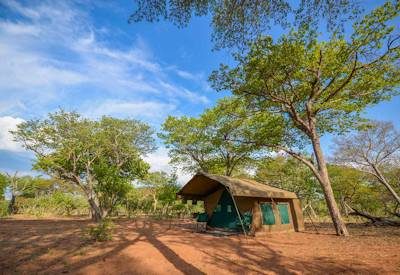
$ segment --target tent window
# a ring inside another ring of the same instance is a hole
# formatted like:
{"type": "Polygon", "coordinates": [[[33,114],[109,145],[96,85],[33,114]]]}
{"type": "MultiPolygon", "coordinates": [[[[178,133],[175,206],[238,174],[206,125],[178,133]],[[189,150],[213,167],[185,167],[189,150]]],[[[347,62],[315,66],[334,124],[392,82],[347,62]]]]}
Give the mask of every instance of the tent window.
{"type": "Polygon", "coordinates": [[[227,212],[230,213],[232,212],[232,206],[231,205],[227,205],[227,212]]]}
{"type": "Polygon", "coordinates": [[[279,203],[278,206],[279,212],[280,214],[281,224],[289,224],[290,222],[288,208],[288,204],[284,203],[279,203]]]}
{"type": "Polygon", "coordinates": [[[218,203],[215,209],[215,212],[221,212],[221,205],[219,204],[218,203]]]}
{"type": "Polygon", "coordinates": [[[275,223],[275,217],[273,212],[272,205],[269,203],[263,203],[260,205],[261,209],[263,222],[264,225],[274,225],[275,223]]]}

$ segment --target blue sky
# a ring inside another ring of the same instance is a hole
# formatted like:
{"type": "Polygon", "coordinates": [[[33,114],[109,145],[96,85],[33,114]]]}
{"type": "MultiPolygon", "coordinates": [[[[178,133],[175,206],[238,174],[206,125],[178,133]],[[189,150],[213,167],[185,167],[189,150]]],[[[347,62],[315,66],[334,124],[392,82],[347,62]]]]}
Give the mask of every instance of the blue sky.
{"type": "MultiPolygon", "coordinates": [[[[103,115],[144,120],[157,129],[168,115],[184,115],[195,116],[214,104],[221,95],[212,90],[207,82],[208,74],[221,63],[228,63],[232,61],[230,53],[226,51],[212,51],[211,30],[208,17],[194,19],[187,28],[180,29],[167,22],[128,24],[127,19],[134,8],[131,1],[77,1],[25,1],[4,0],[0,5],[0,171],[11,172],[17,170],[24,174],[30,173],[32,156],[14,143],[7,131],[22,121],[34,118],[43,118],[48,112],[52,112],[60,108],[77,111],[90,118],[97,118],[103,115]]],[[[398,126],[400,114],[400,99],[396,98],[389,102],[382,103],[366,112],[367,116],[375,119],[392,121],[398,126]]],[[[147,157],[154,170],[169,170],[167,150],[160,144],[159,150],[147,157]]],[[[276,38],[283,32],[280,28],[270,30],[276,38]]],[[[365,1],[367,10],[376,5],[375,1],[365,1]]],[[[329,149],[331,137],[324,138],[324,146],[329,149]]],[[[181,180],[189,175],[181,175],[181,180]]]]}

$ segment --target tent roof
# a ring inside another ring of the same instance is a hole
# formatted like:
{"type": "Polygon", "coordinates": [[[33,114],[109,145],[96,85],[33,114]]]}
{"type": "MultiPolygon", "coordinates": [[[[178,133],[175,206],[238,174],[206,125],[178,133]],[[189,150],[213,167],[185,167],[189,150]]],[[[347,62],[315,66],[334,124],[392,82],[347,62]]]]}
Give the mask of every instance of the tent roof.
{"type": "Polygon", "coordinates": [[[288,198],[292,199],[297,197],[295,193],[291,192],[252,180],[246,179],[241,179],[204,173],[205,172],[199,172],[190,180],[185,184],[177,194],[189,199],[200,199],[218,190],[222,185],[229,189],[233,196],[253,197],[272,198],[288,198]]]}

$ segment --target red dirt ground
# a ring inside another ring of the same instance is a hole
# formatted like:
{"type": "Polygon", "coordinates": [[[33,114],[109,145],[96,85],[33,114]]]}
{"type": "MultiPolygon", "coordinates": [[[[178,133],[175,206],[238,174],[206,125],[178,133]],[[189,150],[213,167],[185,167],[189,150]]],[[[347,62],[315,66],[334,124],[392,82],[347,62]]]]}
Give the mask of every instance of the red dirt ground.
{"type": "Polygon", "coordinates": [[[82,237],[86,226],[90,224],[89,220],[77,219],[55,219],[39,220],[17,219],[2,219],[0,223],[0,273],[47,274],[72,273],[77,274],[227,274],[233,273],[252,274],[330,274],[337,273],[360,274],[400,274],[400,229],[392,227],[367,227],[363,225],[350,225],[349,229],[352,237],[344,238],[334,236],[331,226],[324,224],[318,224],[319,235],[311,227],[301,233],[278,233],[256,238],[240,236],[220,237],[194,232],[189,223],[181,221],[164,222],[141,219],[136,221],[128,220],[118,220],[112,241],[100,243],[90,243],[82,237]]]}

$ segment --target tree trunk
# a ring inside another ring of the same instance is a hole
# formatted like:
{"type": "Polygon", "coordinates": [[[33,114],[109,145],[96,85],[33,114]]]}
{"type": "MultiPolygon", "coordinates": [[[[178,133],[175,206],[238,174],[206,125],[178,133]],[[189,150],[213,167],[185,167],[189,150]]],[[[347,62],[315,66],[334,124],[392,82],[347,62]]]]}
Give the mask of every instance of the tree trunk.
{"type": "Polygon", "coordinates": [[[345,216],[348,217],[349,213],[348,214],[348,210],[345,204],[345,200],[342,196],[340,199],[340,203],[342,208],[342,212],[343,211],[345,216]]]}
{"type": "Polygon", "coordinates": [[[318,218],[318,216],[315,211],[311,203],[310,206],[311,213],[314,218],[318,218]]]}
{"type": "Polygon", "coordinates": [[[157,201],[156,194],[154,194],[153,197],[153,213],[156,213],[157,209],[158,199],[157,201]]]}
{"type": "Polygon", "coordinates": [[[385,225],[396,226],[400,226],[400,222],[399,221],[391,220],[387,218],[383,217],[377,217],[373,216],[368,213],[356,209],[349,207],[354,211],[349,214],[359,216],[366,218],[370,220],[372,224],[377,225],[385,225]]]}
{"type": "Polygon", "coordinates": [[[93,198],[89,198],[88,201],[91,208],[91,218],[96,222],[98,222],[102,220],[104,216],[103,213],[100,208],[97,204],[93,198]]]}
{"type": "Polygon", "coordinates": [[[337,234],[339,236],[348,236],[349,234],[347,230],[346,226],[343,220],[336,202],[334,196],[329,177],[327,167],[323,153],[320,145],[320,141],[318,136],[315,133],[311,138],[314,152],[316,159],[318,167],[318,173],[317,178],[320,183],[323,190],[328,209],[337,234]]]}
{"type": "Polygon", "coordinates": [[[392,187],[387,181],[383,174],[380,171],[373,163],[372,166],[372,167],[374,171],[376,174],[376,176],[380,182],[384,185],[396,200],[399,205],[400,203],[400,197],[392,187]]]}
{"type": "Polygon", "coordinates": [[[314,219],[317,218],[317,215],[311,203],[308,203],[304,208],[305,211],[307,208],[310,210],[311,215],[314,219]]]}
{"type": "Polygon", "coordinates": [[[8,214],[10,215],[15,213],[15,205],[16,197],[14,193],[13,193],[10,201],[8,205],[8,214]]]}

